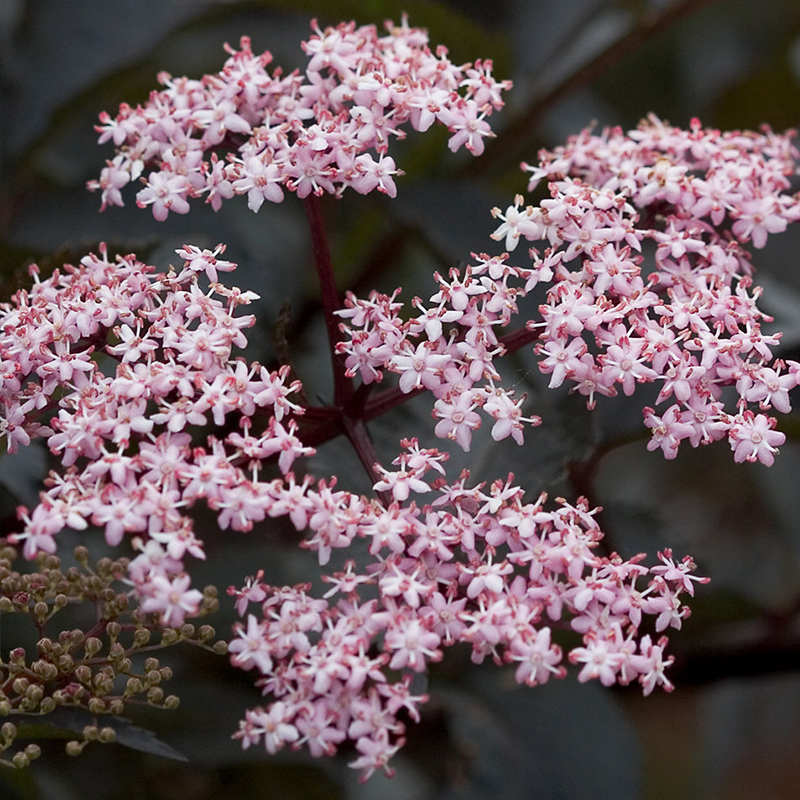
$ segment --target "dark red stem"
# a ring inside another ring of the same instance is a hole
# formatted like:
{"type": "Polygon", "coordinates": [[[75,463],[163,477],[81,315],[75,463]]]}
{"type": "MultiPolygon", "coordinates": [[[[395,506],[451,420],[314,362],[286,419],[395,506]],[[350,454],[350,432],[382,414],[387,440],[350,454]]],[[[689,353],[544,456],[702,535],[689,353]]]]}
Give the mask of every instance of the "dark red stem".
{"type": "Polygon", "coordinates": [[[339,326],[340,321],[335,312],[343,307],[336,285],[326,230],[319,197],[310,193],[304,200],[304,205],[311,232],[314,260],[320,286],[321,298],[332,361],[334,382],[334,406],[344,407],[352,397],[354,391],[352,381],[346,376],[343,357],[336,352],[336,345],[341,339],[339,326]]]}

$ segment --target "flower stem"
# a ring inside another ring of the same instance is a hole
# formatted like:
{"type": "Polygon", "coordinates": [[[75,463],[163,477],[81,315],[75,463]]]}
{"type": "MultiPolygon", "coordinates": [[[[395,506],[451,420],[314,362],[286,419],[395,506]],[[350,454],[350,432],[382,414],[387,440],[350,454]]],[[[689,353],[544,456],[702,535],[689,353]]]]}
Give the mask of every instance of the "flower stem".
{"type": "Polygon", "coordinates": [[[319,280],[322,304],[332,361],[334,382],[334,405],[341,408],[347,404],[354,392],[352,382],[345,374],[344,360],[336,351],[336,345],[340,339],[339,321],[334,312],[343,307],[336,285],[328,241],[319,197],[310,193],[304,200],[304,205],[311,232],[315,266],[319,280]]]}

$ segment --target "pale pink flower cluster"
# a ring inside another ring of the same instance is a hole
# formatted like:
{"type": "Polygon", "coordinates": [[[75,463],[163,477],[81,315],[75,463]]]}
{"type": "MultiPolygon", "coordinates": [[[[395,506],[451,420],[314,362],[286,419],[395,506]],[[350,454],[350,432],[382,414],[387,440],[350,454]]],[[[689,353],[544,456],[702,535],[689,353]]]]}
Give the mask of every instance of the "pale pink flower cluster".
{"type": "Polygon", "coordinates": [[[531,167],[531,190],[544,178],[549,179],[549,197],[525,208],[521,196],[504,212],[492,212],[502,223],[492,235],[512,251],[520,241],[543,242],[544,251],[531,247],[532,267],[518,268],[507,263],[508,255],[477,257],[478,263],[439,281],[428,308],[415,298],[420,313],[404,323],[396,299],[374,294],[367,301],[349,297],[343,351],[352,374],[359,372],[364,383],[379,380],[386,369],[399,373],[401,391],[424,388],[435,392],[438,436],[453,438],[466,450],[482,409],[503,422],[492,429],[495,439],[511,433],[520,442],[522,416],[518,405],[493,384],[498,377],[491,360],[507,350],[495,331],[508,325],[518,310],[516,301],[538,285],[549,287],[538,315],[525,321],[551,389],[570,382],[592,408],[597,396],[632,395],[638,383],[659,383],[658,403],[673,401],[660,415],[645,407],[644,424],[653,431],[649,449],[661,448],[666,458],[675,458],[682,440],[694,447],[727,437],[737,462],[758,460],[769,466],[785,437],[764,410],[790,411],[789,391],[800,381],[800,364],[773,357],[781,335],[763,332],[762,323],[772,321],[756,307],[761,290],[752,286],[749,244],[762,248],[769,233],[780,232],[800,217],[800,201],[790,190],[797,155],[789,134],[724,133],[702,129],[696,120],[687,132],[651,118],[630,134],[611,129],[598,136],[587,130],[531,167]],[[722,391],[725,386],[735,387],[735,409],[726,406],[722,391]],[[645,267],[644,247],[653,249],[653,267],[645,267]]]}
{"type": "Polygon", "coordinates": [[[416,720],[425,697],[412,695],[409,678],[443,657],[443,648],[461,641],[471,647],[473,660],[514,664],[518,681],[532,686],[565,674],[566,660],[580,665],[579,680],[599,679],[603,684],[639,682],[647,694],[658,684],[670,689],[663,637],[655,643],[638,629],[648,615],[657,634],[680,626],[688,611],[681,598],[692,591],[692,561],[675,562],[667,551],[656,568],[594,553],[603,536],[587,504],[559,502],[555,510],[546,510],[544,494],[531,504],[512,479],[467,487],[468,473],[449,483],[445,474],[446,454],[409,439],[389,469],[376,465],[375,491],[385,493],[386,502],[336,488],[336,480],[297,479],[292,471],[296,458],[314,452],[297,437],[299,384],[285,367],[274,372],[234,356],[254,318],[237,312],[255,296],[215,282],[204,292],[197,277],[234,269],[220,254],[187,245],[178,251],[183,267],[163,274],[129,256],[110,262],[104,250],[18,293],[0,308],[2,375],[0,415],[10,451],[41,435],[64,468],[51,474],[34,510],[20,509],[21,530],[11,536],[31,559],[39,550],[53,552],[62,529],[102,528],[110,546],[128,542],[138,551],[126,575],[144,610],[172,627],[198,612],[202,595],[191,584],[189,560],[206,557],[193,528],[192,507],[201,503],[216,513],[219,528],[247,531],[268,517],[288,517],[323,567],[337,550],[366,541],[367,564],[348,559],[343,569],[323,577],[332,587],[321,600],[308,596],[308,587],[278,588],[265,585],[258,574],[233,593],[248,625],[238,628],[230,645],[234,665],[260,672],[259,684],[275,701],[247,713],[239,734],[245,746],[261,740],[270,753],[288,743],[322,756],[349,738],[360,755],[352,764],[365,777],[387,765],[402,743],[405,718],[416,720]],[[550,627],[570,627],[584,638],[565,658],[550,627]],[[433,495],[429,504],[417,505],[420,495],[433,495]],[[277,461],[277,478],[265,475],[277,461]]]}
{"type": "Polygon", "coordinates": [[[387,22],[387,36],[379,36],[374,26],[357,27],[353,22],[322,30],[312,21],[313,36],[302,46],[309,58],[305,75],[266,71],[272,54],[254,55],[248,37],[242,37],[239,52],[227,47],[230,56],[220,73],[197,80],[160,75],[164,90],[152,93],[148,102],[135,108],[123,104],[116,117],[101,114],[100,142],[113,141],[118,152],[88,188],[102,191],[102,207],[123,204],[121,189],[149,171],[136,197],[139,207],[152,206],[153,215],[161,221],[170,213],[188,213],[190,199],[205,196],[215,210],[233,195],[247,195],[249,208],[257,212],[264,201],[281,202],[285,188],[303,197],[313,192],[341,194],[347,186],[363,194],[376,190],[395,196],[394,176],[400,173],[388,151],[391,137],[405,138],[407,126],[421,132],[438,122],[450,130],[449,148],[455,152],[462,146],[477,156],[484,151],[484,138],[493,135],[486,118],[503,105],[501,95],[511,82],[494,80],[491,60],[456,66],[449,61],[445,47],[429,51],[426,31],[409,27],[405,19],[400,27],[387,22]]]}
{"type": "MultiPolygon", "coordinates": [[[[588,505],[581,500],[574,506],[559,498],[556,510],[546,510],[544,494],[531,504],[512,479],[467,488],[467,473],[454,483],[445,481],[442,452],[420,449],[417,440],[407,440],[394,466],[374,488],[395,492],[390,505],[342,494],[325,511],[326,543],[341,547],[357,537],[366,540],[373,562],[359,568],[351,558],[342,569],[322,578],[333,587],[320,599],[309,596],[310,586],[276,587],[264,584],[259,574],[231,593],[247,623],[239,626],[230,647],[233,664],[247,670],[254,669],[269,704],[248,711],[238,733],[245,748],[261,742],[270,754],[287,745],[297,748],[306,744],[313,756],[332,755],[342,741],[352,740],[359,755],[350,765],[362,771],[362,780],[381,768],[391,775],[389,760],[403,744],[406,720],[419,721],[419,707],[428,697],[411,695],[411,676],[443,658],[445,648],[461,643],[471,647],[473,663],[513,664],[517,683],[535,686],[566,675],[566,663],[579,665],[578,681],[599,680],[603,685],[639,683],[647,695],[656,687],[673,688],[664,671],[673,661],[664,652],[666,636],[655,641],[638,629],[649,615],[656,634],[679,627],[689,612],[681,597],[693,593],[694,565],[688,557],[676,564],[670,551],[661,554],[659,567],[643,567],[644,553],[626,561],[614,554],[607,558],[594,552],[603,536],[588,505]],[[582,643],[565,654],[552,637],[552,629],[565,627],[582,634],[582,643]],[[420,507],[410,496],[433,492],[435,499],[420,507]]],[[[301,501],[307,510],[303,522],[317,532],[303,544],[319,550],[321,564],[328,560],[320,539],[320,508],[309,492],[301,501]]]]}
{"type": "Polygon", "coordinates": [[[46,437],[49,450],[63,462],[63,474],[52,472],[34,510],[20,509],[21,528],[10,540],[22,543],[25,557],[33,558],[38,551],[56,552],[56,535],[65,528],[84,529],[92,525],[103,529],[106,541],[114,547],[130,536],[139,553],[130,564],[129,575],[145,611],[159,614],[164,624],[175,625],[197,612],[203,595],[191,587],[183,559],[205,557],[203,543],[196,537],[188,509],[200,499],[218,513],[219,527],[246,531],[272,511],[276,501],[291,502],[291,490],[258,478],[261,461],[275,454],[280,471],[287,473],[296,457],[313,452],[297,440],[295,415],[303,410],[290,399],[300,386],[289,378],[288,367],[275,372],[234,357],[232,351],[247,344],[243,329],[253,324],[253,317],[236,313],[257,296],[213,282],[209,291],[201,290],[197,277],[200,270],[215,279],[218,270],[230,271],[236,265],[218,258],[224,247],[211,252],[187,245],[177,252],[183,259],[182,271],[159,274],[130,255],[110,262],[104,249],[26,290],[18,291],[10,304],[0,304],[0,431],[11,453],[38,437],[46,437]],[[228,422],[233,430],[222,438],[207,436],[201,443],[191,435],[199,429],[219,428],[228,422]]]}
{"type": "Polygon", "coordinates": [[[538,425],[542,421],[537,417],[523,417],[521,407],[525,397],[515,398],[515,392],[499,385],[500,376],[492,362],[507,351],[499,338],[498,330],[507,327],[518,310],[516,301],[536,279],[532,270],[518,269],[507,264],[505,257],[493,258],[482,256],[462,274],[454,268],[447,279],[436,273],[439,290],[432,296],[427,308],[418,297],[412,302],[420,313],[405,322],[400,315],[402,304],[394,302],[397,293],[390,298],[374,291],[366,301],[348,293],[345,309],[336,313],[349,321],[341,325],[345,339],[336,348],[344,355],[348,376],[360,375],[364,384],[382,380],[385,369],[399,374],[399,389],[406,394],[417,389],[430,390],[435,398],[433,416],[438,420],[435,430],[438,437],[453,439],[467,452],[470,448],[472,432],[482,424],[479,411],[493,420],[492,437],[497,441],[509,436],[522,445],[525,424],[538,425]]]}

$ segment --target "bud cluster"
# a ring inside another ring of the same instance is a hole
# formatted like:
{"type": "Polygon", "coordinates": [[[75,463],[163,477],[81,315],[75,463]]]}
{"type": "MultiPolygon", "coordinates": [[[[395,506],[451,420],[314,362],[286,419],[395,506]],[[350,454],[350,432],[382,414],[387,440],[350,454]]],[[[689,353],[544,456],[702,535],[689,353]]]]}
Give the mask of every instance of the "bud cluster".
{"type": "MultiPolygon", "coordinates": [[[[195,627],[186,623],[178,628],[164,627],[154,616],[137,609],[129,587],[121,584],[128,560],[103,558],[90,568],[86,547],[75,549],[76,565],[63,570],[59,557],[40,553],[36,560],[37,572],[20,573],[13,568],[17,557],[15,549],[6,545],[0,552],[0,615],[12,614],[30,618],[38,637],[35,655],[31,655],[21,646],[0,657],[0,717],[47,717],[62,708],[83,710],[96,717],[122,714],[128,704],[142,704],[169,709],[177,708],[178,697],[165,694],[162,684],[172,678],[172,670],[148,654],[183,641],[220,653],[225,652],[225,642],[210,643],[216,634],[210,626],[195,627]],[[62,630],[54,637],[47,632],[64,626],[57,617],[65,608],[83,607],[91,618],[85,626],[62,630]]],[[[66,752],[77,754],[88,741],[111,742],[114,738],[114,728],[95,724],[82,729],[83,741],[69,741],[66,752]]],[[[30,744],[2,762],[18,767],[27,766],[40,752],[38,745],[30,744]]],[[[8,721],[3,725],[0,753],[7,751],[17,737],[17,726],[8,721]]],[[[213,587],[207,587],[204,605],[210,611],[218,605],[213,587]]]]}

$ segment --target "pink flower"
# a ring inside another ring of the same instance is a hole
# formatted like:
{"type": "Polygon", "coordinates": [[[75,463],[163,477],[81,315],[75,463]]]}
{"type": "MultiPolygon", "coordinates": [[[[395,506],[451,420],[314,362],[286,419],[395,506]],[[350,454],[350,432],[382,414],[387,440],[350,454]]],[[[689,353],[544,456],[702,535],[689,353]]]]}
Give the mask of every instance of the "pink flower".
{"type": "Polygon", "coordinates": [[[734,418],[732,427],[729,433],[729,440],[734,453],[734,460],[738,463],[745,461],[753,462],[758,461],[770,467],[774,462],[774,456],[786,439],[785,434],[775,430],[776,420],[762,414],[754,415],[752,411],[748,410],[734,418]]]}
{"type": "Polygon", "coordinates": [[[153,215],[157,220],[162,221],[166,219],[170,211],[180,214],[186,214],[189,210],[189,205],[185,196],[190,187],[186,178],[180,175],[170,175],[165,172],[154,172],[149,175],[146,187],[137,194],[137,204],[141,209],[151,204],[153,208],[153,215]]]}

